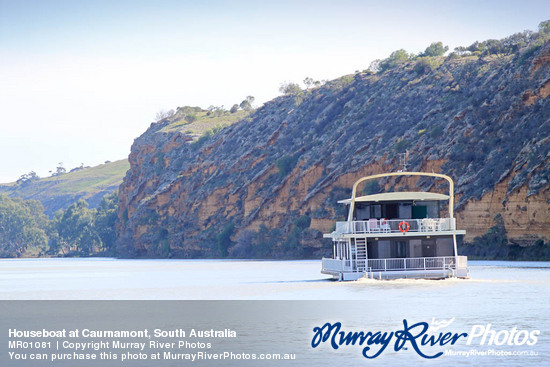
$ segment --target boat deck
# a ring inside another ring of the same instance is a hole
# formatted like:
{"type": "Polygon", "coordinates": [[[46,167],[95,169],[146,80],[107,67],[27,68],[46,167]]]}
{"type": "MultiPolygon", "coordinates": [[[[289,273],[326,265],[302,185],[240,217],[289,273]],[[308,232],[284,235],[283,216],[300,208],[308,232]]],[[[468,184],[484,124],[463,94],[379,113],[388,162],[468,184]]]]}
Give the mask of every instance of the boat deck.
{"type": "Polygon", "coordinates": [[[466,256],[450,256],[448,257],[399,258],[383,259],[358,260],[322,259],[322,273],[330,275],[339,280],[356,280],[364,277],[374,279],[441,279],[454,277],[463,278],[467,278],[469,275],[466,256]]]}
{"type": "Polygon", "coordinates": [[[431,235],[465,235],[465,230],[456,230],[456,219],[452,218],[426,218],[424,219],[392,220],[375,220],[363,221],[341,222],[336,222],[336,228],[332,233],[324,234],[323,238],[331,238],[335,239],[340,238],[380,237],[431,235]],[[407,223],[407,231],[401,231],[399,227],[401,223],[407,223]]]}

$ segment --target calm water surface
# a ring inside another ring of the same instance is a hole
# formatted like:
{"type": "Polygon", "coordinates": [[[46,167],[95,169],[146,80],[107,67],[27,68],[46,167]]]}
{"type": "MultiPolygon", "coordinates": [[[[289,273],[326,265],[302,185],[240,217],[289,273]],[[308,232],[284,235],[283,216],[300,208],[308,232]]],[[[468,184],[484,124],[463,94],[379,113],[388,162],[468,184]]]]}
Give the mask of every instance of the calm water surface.
{"type": "Polygon", "coordinates": [[[273,299],[296,300],[383,300],[394,297],[401,299],[432,298],[450,301],[467,298],[475,304],[480,298],[513,303],[524,302],[524,308],[531,304],[539,304],[542,299],[550,300],[550,262],[469,261],[471,279],[423,280],[402,280],[388,281],[362,280],[355,282],[334,282],[320,272],[321,261],[243,261],[221,260],[124,260],[105,258],[66,259],[0,259],[0,299],[169,299],[174,300],[185,299],[273,299]]]}
{"type": "MultiPolygon", "coordinates": [[[[398,280],[390,281],[362,280],[355,282],[335,282],[320,273],[321,261],[144,260],[94,259],[0,259],[0,299],[9,300],[71,299],[80,300],[254,300],[335,300],[340,302],[330,304],[331,310],[322,310],[322,315],[312,317],[312,322],[338,320],[347,322],[348,329],[364,330],[365,325],[376,325],[377,330],[394,330],[405,319],[415,321],[448,320],[454,317],[453,330],[470,331],[474,325],[491,323],[494,330],[513,329],[541,330],[538,345],[526,349],[538,352],[537,357],[478,358],[460,358],[446,359],[454,365],[524,365],[529,366],[550,365],[550,262],[469,261],[471,279],[423,280],[398,280]]],[[[393,362],[409,356],[403,353],[396,353],[393,362]]],[[[423,363],[438,364],[442,362],[419,359],[423,363]]],[[[468,346],[462,345],[454,350],[468,350],[468,346]]]]}

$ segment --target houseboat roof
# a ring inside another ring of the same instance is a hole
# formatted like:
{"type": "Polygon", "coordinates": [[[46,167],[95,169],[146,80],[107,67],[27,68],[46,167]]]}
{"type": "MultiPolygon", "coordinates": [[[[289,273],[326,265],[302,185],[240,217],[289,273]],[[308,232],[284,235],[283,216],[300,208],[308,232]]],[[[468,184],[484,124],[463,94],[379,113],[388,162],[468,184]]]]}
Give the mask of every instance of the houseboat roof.
{"type": "MultiPolygon", "coordinates": [[[[369,195],[354,198],[356,202],[371,202],[394,201],[420,201],[435,200],[439,201],[448,200],[450,196],[442,194],[430,192],[388,192],[390,193],[385,193],[369,195]]],[[[347,204],[351,204],[351,197],[350,199],[341,200],[337,203],[347,204]]]]}

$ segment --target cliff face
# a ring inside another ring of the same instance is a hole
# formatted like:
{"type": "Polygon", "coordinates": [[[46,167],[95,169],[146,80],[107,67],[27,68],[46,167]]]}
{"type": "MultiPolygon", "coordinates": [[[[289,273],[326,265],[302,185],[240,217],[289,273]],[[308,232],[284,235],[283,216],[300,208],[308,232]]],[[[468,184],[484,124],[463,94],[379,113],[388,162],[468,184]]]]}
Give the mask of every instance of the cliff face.
{"type": "MultiPolygon", "coordinates": [[[[245,256],[247,252],[269,256],[318,256],[323,242],[320,234],[330,230],[342,213],[335,201],[349,197],[352,183],[363,175],[399,170],[398,153],[409,151],[409,170],[443,172],[453,177],[457,186],[457,216],[460,227],[467,230],[467,241],[486,232],[497,213],[503,216],[509,241],[528,246],[538,239],[550,240],[550,51],[548,42],[541,47],[506,56],[480,58],[476,56],[433,59],[437,67],[421,68],[411,61],[381,74],[360,73],[335,80],[317,88],[274,99],[244,119],[207,138],[192,143],[192,135],[170,127],[170,118],[154,124],[134,142],[129,159],[131,167],[120,188],[119,250],[130,254],[148,256],[216,257],[220,255],[245,256]]],[[[378,182],[381,189],[444,190],[437,181],[410,178],[378,182]]]]}

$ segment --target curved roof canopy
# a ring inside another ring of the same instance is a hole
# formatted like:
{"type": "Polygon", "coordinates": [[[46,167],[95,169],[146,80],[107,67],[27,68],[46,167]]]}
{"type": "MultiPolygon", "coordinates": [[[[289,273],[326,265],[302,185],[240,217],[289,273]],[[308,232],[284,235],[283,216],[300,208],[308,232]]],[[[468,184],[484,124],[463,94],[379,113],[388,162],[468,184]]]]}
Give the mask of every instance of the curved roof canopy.
{"type": "MultiPolygon", "coordinates": [[[[442,194],[429,192],[388,192],[390,193],[385,193],[356,197],[355,202],[373,202],[396,201],[432,201],[434,200],[439,201],[448,200],[450,196],[442,194]]],[[[351,203],[351,199],[352,198],[338,201],[338,203],[349,204],[351,203]]]]}

